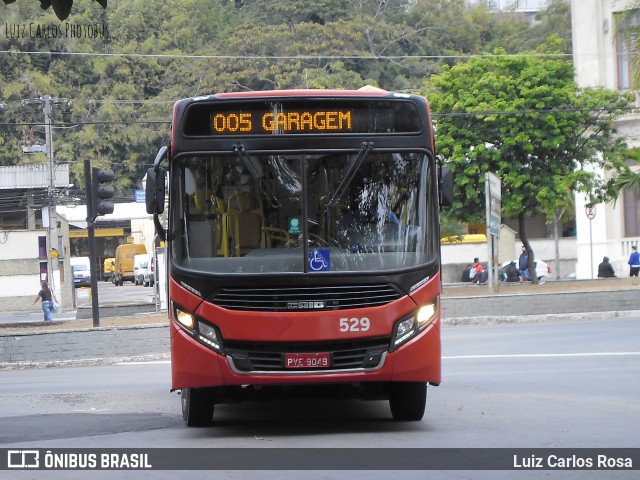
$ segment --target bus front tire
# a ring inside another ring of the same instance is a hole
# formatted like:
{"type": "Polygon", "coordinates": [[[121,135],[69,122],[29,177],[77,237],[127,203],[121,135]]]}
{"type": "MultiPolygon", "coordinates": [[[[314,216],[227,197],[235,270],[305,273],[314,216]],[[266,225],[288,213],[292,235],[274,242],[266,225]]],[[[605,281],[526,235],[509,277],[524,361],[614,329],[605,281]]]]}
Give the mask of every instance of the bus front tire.
{"type": "Polygon", "coordinates": [[[422,419],[425,411],[427,394],[427,384],[423,382],[400,382],[392,384],[389,396],[389,403],[392,415],[394,420],[403,421],[418,421],[422,419]]]}
{"type": "Polygon", "coordinates": [[[211,425],[214,409],[214,400],[212,395],[206,390],[187,388],[181,390],[181,401],[183,418],[188,427],[199,427],[211,425]]]}

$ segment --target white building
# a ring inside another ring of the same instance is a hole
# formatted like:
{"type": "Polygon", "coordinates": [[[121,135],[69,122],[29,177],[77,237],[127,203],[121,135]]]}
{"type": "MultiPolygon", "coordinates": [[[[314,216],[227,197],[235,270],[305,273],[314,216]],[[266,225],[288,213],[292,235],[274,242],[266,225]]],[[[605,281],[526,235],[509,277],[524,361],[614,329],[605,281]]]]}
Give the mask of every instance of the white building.
{"type": "Polygon", "coordinates": [[[531,14],[536,13],[541,10],[545,9],[550,5],[552,0],[468,0],[468,4],[481,4],[479,3],[487,4],[491,9],[498,10],[504,10],[515,11],[521,13],[526,13],[531,14]]]}
{"type": "Polygon", "coordinates": [[[72,307],[73,280],[70,276],[68,226],[66,220],[55,213],[52,206],[55,194],[50,191],[69,188],[69,169],[67,164],[58,164],[51,172],[46,164],[30,164],[0,167],[0,311],[17,311],[38,309],[40,304],[34,306],[33,301],[40,288],[40,281],[46,280],[64,309],[72,307]]]}
{"type": "MultiPolygon", "coordinates": [[[[576,82],[583,87],[603,87],[625,91],[632,89],[631,64],[630,50],[624,39],[624,25],[626,20],[638,24],[636,19],[630,19],[622,14],[637,2],[633,0],[571,0],[573,55],[576,72],[576,82]]],[[[588,218],[585,209],[585,199],[580,195],[576,196],[577,260],[576,273],[578,278],[591,278],[597,274],[597,266],[605,255],[610,258],[618,276],[628,276],[627,260],[632,246],[640,243],[640,191],[626,192],[614,203],[595,205],[595,218],[588,218]]],[[[629,113],[619,120],[617,128],[620,134],[626,138],[630,147],[640,147],[640,110],[629,113]]]]}

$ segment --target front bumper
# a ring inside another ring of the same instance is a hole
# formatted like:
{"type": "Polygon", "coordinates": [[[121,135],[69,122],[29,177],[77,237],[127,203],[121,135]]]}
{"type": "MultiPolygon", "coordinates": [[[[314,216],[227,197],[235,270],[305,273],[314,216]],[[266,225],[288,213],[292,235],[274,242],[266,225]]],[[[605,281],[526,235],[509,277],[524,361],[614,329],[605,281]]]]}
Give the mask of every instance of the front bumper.
{"type": "MultiPolygon", "coordinates": [[[[172,322],[171,328],[172,384],[173,389],[249,385],[296,385],[375,382],[423,382],[440,383],[441,378],[440,365],[441,351],[440,347],[439,322],[432,324],[410,341],[395,351],[380,351],[374,345],[373,350],[374,358],[368,359],[365,352],[363,364],[346,368],[336,368],[335,361],[329,368],[307,369],[285,369],[282,365],[269,369],[247,369],[246,364],[241,366],[236,352],[231,351],[225,356],[216,353],[195,340],[172,322]]],[[[330,353],[335,360],[336,350],[330,353]]],[[[303,350],[301,345],[296,349],[303,350]]]]}

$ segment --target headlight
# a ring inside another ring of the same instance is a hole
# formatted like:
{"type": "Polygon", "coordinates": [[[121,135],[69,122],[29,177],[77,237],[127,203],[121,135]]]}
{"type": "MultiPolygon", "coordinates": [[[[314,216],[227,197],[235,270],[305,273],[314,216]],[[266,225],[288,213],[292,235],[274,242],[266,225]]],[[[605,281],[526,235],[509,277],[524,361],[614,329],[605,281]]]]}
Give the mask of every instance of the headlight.
{"type": "Polygon", "coordinates": [[[203,321],[198,320],[197,324],[198,326],[198,338],[200,341],[219,353],[224,354],[223,346],[221,337],[216,327],[207,323],[203,321]]]}
{"type": "Polygon", "coordinates": [[[420,330],[426,326],[430,323],[435,319],[436,311],[437,300],[432,303],[424,306],[419,309],[416,317],[420,330]]]}
{"type": "Polygon", "coordinates": [[[221,335],[217,327],[198,318],[193,314],[186,311],[174,304],[174,317],[177,322],[184,330],[201,343],[224,356],[224,349],[221,335]]]}
{"type": "Polygon", "coordinates": [[[390,351],[393,351],[412,338],[418,333],[423,330],[431,323],[435,320],[437,311],[437,297],[432,303],[421,307],[415,312],[409,316],[404,318],[397,322],[394,328],[391,342],[390,351]]]}
{"type": "Polygon", "coordinates": [[[194,318],[192,314],[184,311],[176,307],[175,310],[175,317],[178,323],[190,330],[194,330],[194,318]]]}

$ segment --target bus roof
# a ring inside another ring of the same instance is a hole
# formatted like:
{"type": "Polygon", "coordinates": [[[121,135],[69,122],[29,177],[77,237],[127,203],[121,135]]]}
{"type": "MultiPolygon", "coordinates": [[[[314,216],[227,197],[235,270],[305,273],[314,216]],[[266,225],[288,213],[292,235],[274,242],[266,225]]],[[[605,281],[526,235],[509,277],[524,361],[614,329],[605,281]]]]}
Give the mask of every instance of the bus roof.
{"type": "Polygon", "coordinates": [[[380,89],[366,89],[353,90],[323,89],[302,89],[280,90],[249,91],[241,92],[229,92],[212,95],[209,97],[228,98],[274,97],[291,96],[310,97],[315,97],[319,96],[326,97],[335,97],[358,96],[368,97],[375,96],[384,96],[399,95],[392,92],[380,89]]]}

